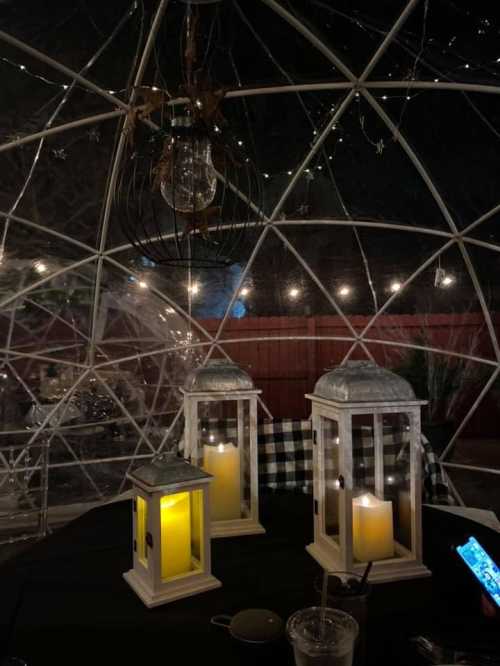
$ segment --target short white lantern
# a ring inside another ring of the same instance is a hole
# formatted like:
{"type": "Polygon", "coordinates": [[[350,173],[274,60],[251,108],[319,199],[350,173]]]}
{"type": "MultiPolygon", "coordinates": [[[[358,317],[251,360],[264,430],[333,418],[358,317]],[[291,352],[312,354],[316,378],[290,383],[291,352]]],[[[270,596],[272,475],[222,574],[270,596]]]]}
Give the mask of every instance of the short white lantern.
{"type": "Polygon", "coordinates": [[[210,490],[211,502],[212,537],[220,537],[259,534],[266,530],[259,524],[257,426],[257,397],[260,391],[255,389],[253,382],[249,375],[236,365],[223,359],[210,359],[206,365],[195,370],[188,375],[183,388],[185,424],[184,443],[184,454],[192,463],[201,467],[214,477],[210,490]]]}
{"type": "Polygon", "coordinates": [[[362,573],[369,561],[373,562],[370,581],[389,581],[430,575],[429,571],[422,562],[421,501],[421,445],[420,408],[426,402],[417,400],[410,384],[399,376],[368,361],[352,361],[325,374],[317,381],[313,394],[305,396],[311,400],[314,435],[313,457],[314,491],[314,542],[306,548],[326,571],[362,573]]]}
{"type": "Polygon", "coordinates": [[[124,574],[125,579],[148,608],[219,587],[221,583],[211,573],[209,498],[208,490],[211,476],[173,454],[164,454],[148,464],[139,468],[127,476],[133,483],[134,500],[133,511],[133,568],[124,574]]]}

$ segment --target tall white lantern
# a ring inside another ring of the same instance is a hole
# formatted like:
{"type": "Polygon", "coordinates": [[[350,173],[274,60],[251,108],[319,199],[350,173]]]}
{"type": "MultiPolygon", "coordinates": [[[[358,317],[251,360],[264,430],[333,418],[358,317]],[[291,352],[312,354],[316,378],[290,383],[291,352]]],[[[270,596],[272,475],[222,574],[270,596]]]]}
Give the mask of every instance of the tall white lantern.
{"type": "Polygon", "coordinates": [[[127,476],[133,483],[134,498],[133,523],[133,568],[124,574],[125,579],[147,607],[152,607],[219,587],[222,583],[211,574],[209,499],[208,490],[211,476],[173,454],[165,454],[152,462],[139,468],[127,476]]]}
{"type": "Polygon", "coordinates": [[[325,374],[317,381],[313,394],[305,396],[311,400],[314,435],[313,457],[314,491],[314,542],[306,548],[326,571],[362,573],[369,561],[373,562],[370,581],[388,581],[430,575],[422,560],[421,503],[421,445],[420,408],[425,402],[417,400],[410,384],[399,376],[368,361],[352,361],[325,374]]]}
{"type": "Polygon", "coordinates": [[[253,382],[249,375],[236,365],[223,359],[211,359],[205,365],[189,374],[183,387],[185,424],[184,455],[214,477],[210,490],[211,502],[212,536],[219,537],[258,534],[265,531],[259,522],[258,491],[257,410],[257,397],[260,391],[255,389],[253,382]]]}

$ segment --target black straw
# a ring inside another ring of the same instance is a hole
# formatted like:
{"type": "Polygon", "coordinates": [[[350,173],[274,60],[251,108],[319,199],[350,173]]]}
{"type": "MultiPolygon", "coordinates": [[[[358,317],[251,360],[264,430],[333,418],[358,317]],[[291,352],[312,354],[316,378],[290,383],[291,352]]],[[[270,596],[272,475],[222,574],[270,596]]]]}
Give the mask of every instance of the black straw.
{"type": "Polygon", "coordinates": [[[367,565],[360,582],[360,592],[365,587],[370,571],[372,567],[373,563],[371,560],[367,565]]]}

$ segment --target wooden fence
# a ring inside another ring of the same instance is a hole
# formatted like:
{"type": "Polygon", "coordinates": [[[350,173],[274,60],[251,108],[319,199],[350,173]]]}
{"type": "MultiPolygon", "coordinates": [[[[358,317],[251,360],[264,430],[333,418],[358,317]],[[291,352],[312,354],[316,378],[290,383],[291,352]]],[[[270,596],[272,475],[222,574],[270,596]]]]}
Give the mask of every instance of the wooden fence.
{"type": "MultiPolygon", "coordinates": [[[[220,342],[232,359],[246,369],[263,392],[262,397],[274,417],[308,417],[309,403],[304,398],[305,393],[312,391],[315,382],[325,370],[339,364],[352,346],[352,342],[340,339],[353,336],[339,316],[318,316],[314,317],[251,317],[227,320],[220,342]],[[336,336],[336,340],[326,339],[336,336]]],[[[366,345],[378,363],[387,367],[394,367],[401,363],[408,349],[397,345],[413,344],[423,341],[428,346],[447,351],[456,352],[494,360],[494,352],[482,313],[463,313],[458,314],[396,315],[381,315],[367,336],[368,340],[377,340],[366,345]]],[[[492,408],[491,396],[484,400],[479,411],[469,424],[469,431],[491,429],[484,418],[484,412],[490,413],[492,408]]],[[[360,333],[371,320],[368,316],[355,315],[348,319],[356,332],[360,333]]],[[[213,335],[217,330],[221,320],[201,320],[201,324],[213,335]]],[[[500,334],[500,312],[492,315],[495,328],[500,334]]],[[[351,358],[362,359],[367,357],[358,346],[351,358]]],[[[477,396],[472,394],[464,403],[464,414],[477,396]]]]}

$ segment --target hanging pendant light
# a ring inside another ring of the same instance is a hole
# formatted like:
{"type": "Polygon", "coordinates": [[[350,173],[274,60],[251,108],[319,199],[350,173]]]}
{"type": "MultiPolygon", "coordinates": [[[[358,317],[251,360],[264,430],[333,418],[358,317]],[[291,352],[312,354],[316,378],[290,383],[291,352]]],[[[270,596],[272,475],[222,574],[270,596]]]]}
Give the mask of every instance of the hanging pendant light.
{"type": "Polygon", "coordinates": [[[193,127],[191,118],[185,116],[172,119],[171,125],[172,129],[171,138],[165,142],[166,162],[171,165],[167,172],[163,174],[160,180],[160,187],[161,193],[168,205],[179,213],[194,213],[207,209],[215,198],[217,185],[217,178],[211,155],[212,147],[209,138],[202,132],[193,127]]]}
{"type": "Polygon", "coordinates": [[[116,200],[123,232],[138,253],[156,264],[195,268],[227,266],[238,260],[237,249],[244,237],[247,227],[259,223],[262,218],[262,189],[261,178],[251,158],[244,150],[244,141],[234,136],[221,108],[225,93],[224,89],[212,83],[209,74],[197,60],[197,39],[206,10],[201,12],[190,4],[213,4],[187,2],[183,68],[185,80],[172,97],[165,89],[143,87],[137,90],[137,106],[129,115],[126,127],[127,143],[117,188],[116,200]],[[159,120],[163,123],[156,131],[142,121],[159,120]]]}

